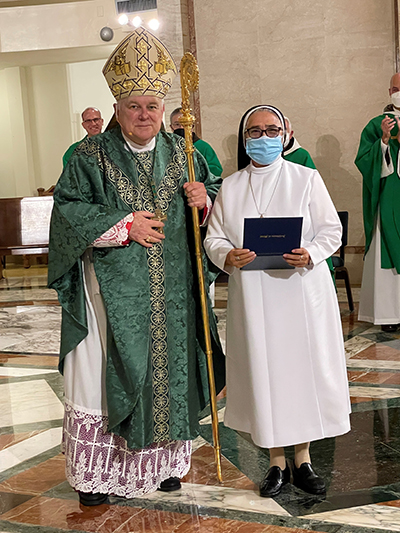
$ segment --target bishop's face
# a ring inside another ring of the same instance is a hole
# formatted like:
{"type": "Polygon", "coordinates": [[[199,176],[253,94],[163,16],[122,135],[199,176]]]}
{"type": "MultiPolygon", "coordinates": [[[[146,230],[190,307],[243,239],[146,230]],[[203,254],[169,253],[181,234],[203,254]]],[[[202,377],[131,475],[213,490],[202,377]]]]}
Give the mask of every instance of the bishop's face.
{"type": "Polygon", "coordinates": [[[135,143],[143,146],[149,143],[154,136],[160,131],[164,110],[164,102],[159,98],[151,96],[130,96],[119,101],[115,106],[116,118],[121,127],[122,132],[135,143]]]}

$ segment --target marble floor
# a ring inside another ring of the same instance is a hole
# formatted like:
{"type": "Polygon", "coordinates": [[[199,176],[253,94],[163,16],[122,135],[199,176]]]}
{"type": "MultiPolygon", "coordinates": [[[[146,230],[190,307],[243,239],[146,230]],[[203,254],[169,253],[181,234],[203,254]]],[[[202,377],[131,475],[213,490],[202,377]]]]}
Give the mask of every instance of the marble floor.
{"type": "MultiPolygon", "coordinates": [[[[388,334],[368,324],[357,321],[357,313],[349,314],[344,290],[340,287],[338,293],[344,332],[352,406],[352,431],[341,437],[317,442],[312,445],[313,466],[325,477],[328,489],[326,498],[310,496],[289,484],[275,499],[259,498],[257,486],[268,467],[268,453],[255,447],[248,435],[237,433],[223,426],[224,398],[218,401],[222,452],[223,483],[219,484],[216,478],[209,411],[202,412],[201,435],[195,440],[191,471],[183,480],[182,490],[174,493],[155,493],[131,500],[112,497],[109,503],[94,508],[80,507],[77,496],[65,480],[64,459],[60,451],[61,428],[63,412],[62,379],[56,370],[61,312],[55,293],[46,288],[46,268],[6,271],[7,278],[0,280],[0,533],[75,532],[161,533],[221,532],[248,533],[297,533],[308,531],[335,533],[369,533],[400,530],[400,333],[388,334]]],[[[216,290],[216,308],[222,340],[225,336],[227,286],[219,284],[216,290]]],[[[359,289],[353,290],[356,303],[359,289]]]]}

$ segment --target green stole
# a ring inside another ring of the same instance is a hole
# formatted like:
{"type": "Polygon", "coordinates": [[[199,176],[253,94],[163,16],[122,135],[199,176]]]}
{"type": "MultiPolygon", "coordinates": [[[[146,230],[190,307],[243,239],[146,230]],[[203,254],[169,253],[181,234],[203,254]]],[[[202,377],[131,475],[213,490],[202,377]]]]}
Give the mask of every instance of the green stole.
{"type": "MultiPolygon", "coordinates": [[[[56,186],[50,236],[49,269],[49,286],[57,290],[62,309],[60,365],[62,371],[64,356],[76,347],[87,335],[87,326],[81,256],[92,242],[132,211],[155,211],[153,194],[149,177],[153,176],[161,209],[169,217],[165,223],[166,240],[147,249],[132,241],[128,246],[93,249],[94,266],[106,310],[108,322],[106,382],[109,430],[126,438],[129,448],[143,448],[154,442],[195,438],[198,433],[198,412],[209,399],[201,320],[197,302],[197,288],[193,270],[190,212],[187,207],[182,185],[187,181],[186,158],[183,139],[163,132],[157,134],[155,152],[133,153],[127,148],[119,127],[94,138],[85,140],[76,150],[56,186]]],[[[209,306],[217,390],[224,385],[224,362],[218,338],[215,318],[209,306]]],[[[220,179],[210,174],[206,163],[200,154],[195,154],[196,177],[203,182],[212,200],[220,187],[220,179]]],[[[213,278],[206,268],[206,281],[211,282],[213,278]]]]}

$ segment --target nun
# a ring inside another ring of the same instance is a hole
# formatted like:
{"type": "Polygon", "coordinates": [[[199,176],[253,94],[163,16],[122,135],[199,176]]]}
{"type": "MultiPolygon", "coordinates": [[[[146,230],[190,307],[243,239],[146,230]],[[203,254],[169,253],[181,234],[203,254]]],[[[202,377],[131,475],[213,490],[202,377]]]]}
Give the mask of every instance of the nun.
{"type": "Polygon", "coordinates": [[[325,482],[312,468],[309,442],[344,434],[350,430],[350,404],[342,330],[337,298],[326,261],[340,247],[342,227],[333,203],[318,171],[284,160],[281,155],[286,132],[282,112],[270,105],[252,107],[242,118],[239,131],[238,162],[239,170],[224,180],[213,207],[205,243],[206,252],[213,263],[229,275],[228,296],[226,357],[227,361],[227,397],[224,424],[232,429],[250,434],[255,445],[269,449],[270,467],[260,486],[260,496],[275,497],[292,478],[294,485],[310,494],[325,494],[325,482]],[[260,217],[302,217],[300,245],[281,256],[290,268],[258,270],[242,269],[256,259],[256,252],[243,246],[244,219],[260,217]],[[285,457],[285,447],[293,445],[295,452],[291,469],[285,457]]]}

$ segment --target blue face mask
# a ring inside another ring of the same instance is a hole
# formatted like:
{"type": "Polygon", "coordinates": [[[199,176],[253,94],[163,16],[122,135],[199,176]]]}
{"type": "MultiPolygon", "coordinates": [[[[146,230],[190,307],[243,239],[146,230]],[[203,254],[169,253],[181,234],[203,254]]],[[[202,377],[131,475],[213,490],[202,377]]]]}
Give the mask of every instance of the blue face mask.
{"type": "Polygon", "coordinates": [[[283,150],[282,137],[280,136],[273,138],[271,138],[264,135],[257,139],[247,139],[246,144],[246,153],[251,159],[261,165],[269,165],[277,159],[283,150]]]}

